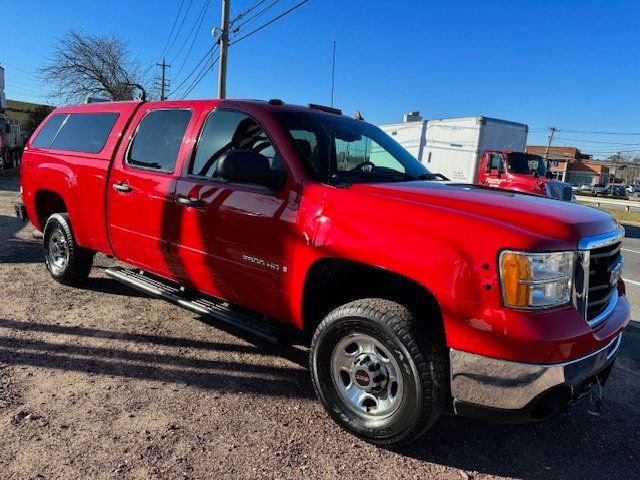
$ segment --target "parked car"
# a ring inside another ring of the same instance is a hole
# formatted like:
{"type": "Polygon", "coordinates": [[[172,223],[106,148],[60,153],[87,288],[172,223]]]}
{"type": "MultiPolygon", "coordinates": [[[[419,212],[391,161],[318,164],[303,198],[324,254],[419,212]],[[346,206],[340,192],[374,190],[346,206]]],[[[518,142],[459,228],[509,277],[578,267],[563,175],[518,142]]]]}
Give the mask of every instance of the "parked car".
{"type": "Polygon", "coordinates": [[[586,206],[507,191],[441,181],[379,128],[329,107],[288,105],[280,101],[213,100],[99,103],[58,108],[42,123],[26,146],[21,178],[22,203],[15,206],[18,217],[27,217],[44,235],[44,262],[53,279],[65,285],[84,285],[97,251],[115,257],[133,268],[111,267],[105,273],[123,283],[275,344],[288,325],[305,333],[310,345],[309,369],[314,388],[327,413],[345,429],[373,443],[389,447],[413,442],[432,426],[449,404],[457,415],[496,421],[525,422],[542,420],[558,414],[594,389],[604,388],[631,314],[621,275],[622,261],[620,246],[624,231],[609,214],[586,206]]]}
{"type": "Polygon", "coordinates": [[[628,199],[628,196],[626,188],[624,185],[609,185],[605,190],[604,194],[614,197],[624,199],[628,199]]]}
{"type": "Polygon", "coordinates": [[[597,185],[593,185],[591,190],[594,194],[598,195],[602,195],[606,194],[606,190],[607,186],[606,184],[595,184],[597,185]]]}
{"type": "Polygon", "coordinates": [[[593,186],[589,184],[584,184],[579,187],[579,192],[586,193],[584,192],[590,193],[592,192],[593,186]]]}

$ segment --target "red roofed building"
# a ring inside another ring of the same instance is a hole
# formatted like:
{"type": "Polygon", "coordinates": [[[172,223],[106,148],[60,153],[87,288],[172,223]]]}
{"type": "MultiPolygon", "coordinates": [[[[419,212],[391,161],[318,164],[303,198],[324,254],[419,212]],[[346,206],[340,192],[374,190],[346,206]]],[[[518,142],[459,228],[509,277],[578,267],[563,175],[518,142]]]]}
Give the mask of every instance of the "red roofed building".
{"type": "MultiPolygon", "coordinates": [[[[550,170],[555,178],[573,185],[582,185],[587,184],[591,185],[609,182],[609,167],[601,162],[593,161],[591,155],[583,154],[580,150],[575,147],[555,147],[551,146],[548,151],[547,158],[551,163],[550,170]]],[[[526,146],[526,152],[544,157],[547,147],[543,146],[526,146]]]]}

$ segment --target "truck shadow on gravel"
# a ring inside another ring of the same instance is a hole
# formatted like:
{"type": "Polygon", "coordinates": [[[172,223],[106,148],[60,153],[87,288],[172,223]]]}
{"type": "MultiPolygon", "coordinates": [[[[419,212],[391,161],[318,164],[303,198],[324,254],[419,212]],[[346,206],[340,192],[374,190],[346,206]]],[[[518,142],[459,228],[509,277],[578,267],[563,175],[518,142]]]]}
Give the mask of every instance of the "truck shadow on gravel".
{"type": "Polygon", "coordinates": [[[17,264],[42,262],[42,245],[40,241],[36,240],[26,240],[18,238],[17,235],[27,224],[15,217],[0,215],[0,243],[2,246],[0,249],[0,263],[17,263],[17,264]]]}
{"type": "Polygon", "coordinates": [[[173,383],[221,392],[244,392],[296,399],[315,399],[305,368],[272,366],[260,361],[263,355],[287,357],[280,350],[293,347],[262,347],[212,342],[183,338],[116,332],[92,328],[68,326],[0,319],[0,363],[19,366],[31,366],[66,371],[72,371],[142,380],[173,383]],[[207,351],[247,354],[245,361],[214,360],[194,357],[199,351],[205,356],[207,351]],[[85,341],[87,337],[118,341],[119,347],[88,346],[85,341]],[[38,334],[53,334],[62,337],[55,342],[36,340],[38,334]],[[16,330],[32,334],[25,338],[8,335],[16,330]],[[176,347],[175,354],[167,353],[166,347],[176,347]],[[162,347],[162,352],[155,352],[153,347],[162,347]],[[184,349],[196,350],[185,355],[184,349]],[[148,351],[138,351],[141,344],[148,351]]]}

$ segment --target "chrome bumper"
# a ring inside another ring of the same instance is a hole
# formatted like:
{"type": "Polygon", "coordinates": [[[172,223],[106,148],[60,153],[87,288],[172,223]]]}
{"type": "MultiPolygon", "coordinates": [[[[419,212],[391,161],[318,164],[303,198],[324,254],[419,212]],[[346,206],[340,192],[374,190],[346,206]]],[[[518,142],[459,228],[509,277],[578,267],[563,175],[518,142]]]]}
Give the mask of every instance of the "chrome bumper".
{"type": "Polygon", "coordinates": [[[538,420],[535,409],[537,400],[543,399],[546,393],[562,390],[561,396],[554,393],[554,401],[563,402],[562,409],[573,403],[599,383],[603,384],[621,344],[622,332],[617,337],[600,349],[588,355],[565,363],[555,364],[528,364],[496,359],[453,349],[450,350],[451,379],[451,389],[456,413],[466,416],[481,417],[489,417],[493,420],[500,421],[495,412],[503,411],[513,413],[519,423],[524,420],[538,420]],[[473,414],[477,410],[493,411],[491,415],[473,414]]]}

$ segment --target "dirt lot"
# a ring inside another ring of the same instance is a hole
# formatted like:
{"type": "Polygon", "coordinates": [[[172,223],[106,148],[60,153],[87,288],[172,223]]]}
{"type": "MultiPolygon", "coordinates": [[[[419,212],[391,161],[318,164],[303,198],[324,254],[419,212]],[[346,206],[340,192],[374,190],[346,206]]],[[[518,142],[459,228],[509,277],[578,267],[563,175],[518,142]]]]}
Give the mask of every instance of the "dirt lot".
{"type": "Polygon", "coordinates": [[[606,407],[601,416],[590,414],[591,406],[587,401],[560,417],[538,425],[515,427],[491,425],[446,415],[420,444],[395,453],[370,446],[341,431],[326,415],[314,396],[306,368],[307,350],[300,346],[266,347],[225,331],[188,312],[158,300],[149,299],[105,277],[103,270],[113,262],[101,255],[84,289],[66,288],[51,281],[42,263],[40,242],[32,237],[33,229],[13,218],[13,204],[19,197],[16,178],[0,177],[0,406],[0,477],[9,479],[60,478],[399,478],[640,478],[640,329],[629,330],[606,392],[606,407]]]}

